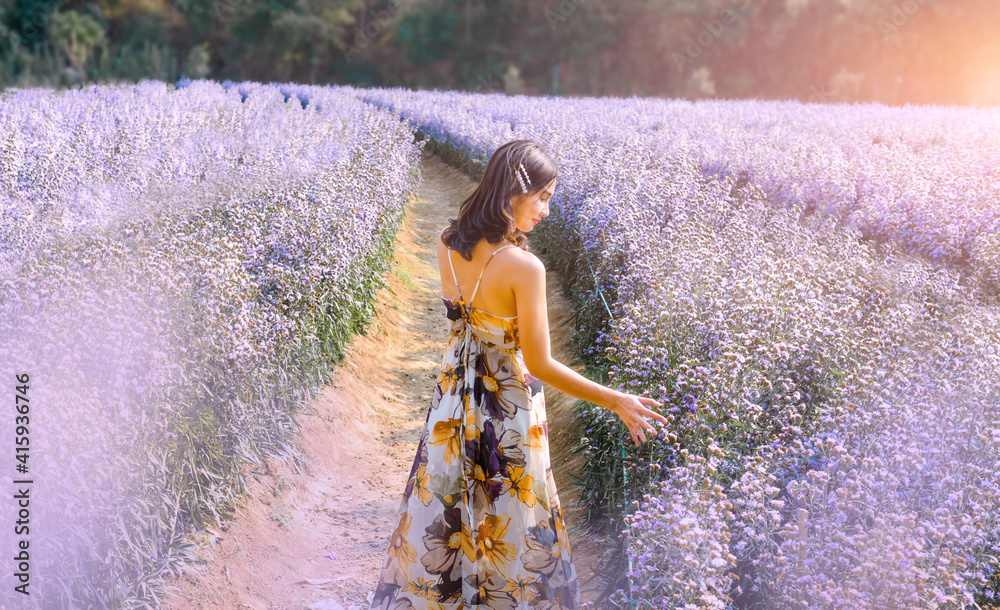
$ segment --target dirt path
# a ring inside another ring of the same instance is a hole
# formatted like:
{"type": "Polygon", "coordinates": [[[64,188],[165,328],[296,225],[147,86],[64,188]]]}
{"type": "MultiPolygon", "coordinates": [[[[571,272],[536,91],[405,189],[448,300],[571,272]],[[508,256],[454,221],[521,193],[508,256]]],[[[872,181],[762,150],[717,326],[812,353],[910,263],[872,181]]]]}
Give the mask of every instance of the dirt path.
{"type": "MultiPolygon", "coordinates": [[[[388,276],[389,290],[381,290],[376,318],[366,335],[353,338],[349,354],[311,405],[317,414],[301,416],[303,438],[297,440],[309,466],[301,473],[282,461],[270,460],[266,475],[253,478],[248,486],[252,496],[234,519],[207,533],[198,550],[206,564],[200,576],[189,575],[168,584],[181,590],[161,605],[168,610],[249,608],[264,609],[366,610],[386,552],[447,341],[448,333],[433,240],[477,183],[432,155],[425,154],[421,167],[424,177],[397,238],[397,262],[388,276]]],[[[545,387],[552,463],[580,581],[586,583],[603,548],[595,544],[594,537],[573,530],[583,523],[583,513],[576,505],[578,494],[570,475],[579,465],[568,462],[573,399],[545,387]]],[[[549,276],[548,299],[553,356],[568,365],[572,362],[565,345],[570,329],[561,325],[569,312],[554,279],[549,276]]],[[[582,602],[594,600],[596,581],[582,588],[582,602]]]]}

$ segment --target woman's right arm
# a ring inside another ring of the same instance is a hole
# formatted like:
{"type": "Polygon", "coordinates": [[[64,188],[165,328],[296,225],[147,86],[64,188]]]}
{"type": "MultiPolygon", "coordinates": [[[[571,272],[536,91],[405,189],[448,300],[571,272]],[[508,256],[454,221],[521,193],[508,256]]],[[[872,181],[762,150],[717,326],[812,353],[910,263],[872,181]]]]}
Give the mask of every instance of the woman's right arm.
{"type": "Polygon", "coordinates": [[[666,418],[645,406],[649,405],[659,407],[660,403],[650,398],[636,396],[611,389],[589,380],[551,357],[547,311],[545,267],[537,257],[528,253],[523,259],[523,273],[516,273],[512,285],[517,308],[518,329],[524,362],[530,374],[566,394],[607,408],[618,414],[626,424],[636,445],[646,441],[644,430],[648,429],[653,435],[657,431],[645,418],[652,417],[666,424],[666,418]]]}

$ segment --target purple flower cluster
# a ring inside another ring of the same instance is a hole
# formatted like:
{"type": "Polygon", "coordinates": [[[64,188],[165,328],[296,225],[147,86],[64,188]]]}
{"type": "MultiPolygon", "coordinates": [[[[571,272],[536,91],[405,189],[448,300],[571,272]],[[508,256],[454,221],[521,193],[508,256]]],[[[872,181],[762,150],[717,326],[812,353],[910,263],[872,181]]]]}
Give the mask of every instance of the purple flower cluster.
{"type": "MultiPolygon", "coordinates": [[[[618,601],[650,600],[655,607],[883,608],[963,606],[979,594],[998,567],[1000,477],[994,467],[999,438],[1000,316],[989,287],[998,254],[989,244],[997,229],[995,113],[948,109],[811,106],[793,103],[533,98],[385,89],[351,91],[361,99],[400,114],[448,160],[476,175],[497,145],[517,137],[542,142],[561,169],[550,217],[530,237],[545,248],[575,306],[582,357],[621,390],[662,399],[671,429],[648,444],[671,446],[669,451],[628,448],[630,465],[646,456],[672,456],[676,464],[650,463],[627,477],[636,512],[596,491],[622,475],[617,446],[597,434],[587,436],[588,488],[594,513],[625,520],[632,584],[618,601]],[[638,473],[663,473],[654,485],[638,473]]],[[[599,408],[586,418],[582,428],[605,429],[599,408]]]]}
{"type": "Polygon", "coordinates": [[[244,101],[238,91],[200,80],[173,92],[162,82],[144,81],[136,85],[114,85],[59,92],[37,89],[22,90],[4,100],[0,123],[4,135],[0,147],[0,278],[13,276],[19,263],[45,245],[65,242],[92,233],[106,233],[128,220],[179,213],[267,188],[276,190],[306,181],[318,165],[331,164],[346,155],[344,118],[315,108],[305,112],[297,101],[288,105],[286,94],[270,86],[244,101]]]}
{"type": "Polygon", "coordinates": [[[623,599],[640,599],[656,608],[714,608],[725,609],[730,601],[725,594],[733,584],[734,576],[731,570],[736,564],[736,557],[730,552],[729,543],[731,536],[729,523],[732,519],[731,506],[722,486],[715,482],[712,475],[718,467],[717,458],[723,454],[716,445],[709,445],[709,459],[681,451],[688,460],[686,465],[672,469],[669,481],[659,483],[654,493],[644,495],[641,507],[625,517],[628,544],[626,550],[635,567],[628,575],[634,586],[623,599]]]}

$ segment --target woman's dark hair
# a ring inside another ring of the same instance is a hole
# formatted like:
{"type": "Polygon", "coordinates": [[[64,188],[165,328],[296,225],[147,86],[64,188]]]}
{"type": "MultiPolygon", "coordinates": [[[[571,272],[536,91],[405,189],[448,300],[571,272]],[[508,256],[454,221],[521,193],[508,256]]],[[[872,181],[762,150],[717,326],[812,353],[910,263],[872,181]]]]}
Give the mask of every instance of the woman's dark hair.
{"type": "Polygon", "coordinates": [[[457,219],[449,219],[449,225],[442,233],[443,242],[471,262],[473,248],[484,236],[489,243],[498,243],[506,239],[527,251],[527,237],[517,229],[510,201],[512,197],[523,192],[515,171],[522,163],[530,179],[530,185],[526,184],[529,195],[540,191],[559,175],[553,159],[531,140],[514,140],[500,146],[491,156],[481,181],[471,195],[461,203],[457,219]]]}

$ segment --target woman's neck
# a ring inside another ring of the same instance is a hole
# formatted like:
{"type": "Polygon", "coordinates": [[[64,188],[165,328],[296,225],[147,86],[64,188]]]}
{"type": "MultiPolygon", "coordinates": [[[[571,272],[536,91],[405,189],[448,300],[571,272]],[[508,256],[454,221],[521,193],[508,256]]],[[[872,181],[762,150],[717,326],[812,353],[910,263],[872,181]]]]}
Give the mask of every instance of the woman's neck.
{"type": "Polygon", "coordinates": [[[492,243],[487,241],[486,238],[482,238],[476,248],[488,249],[490,250],[504,246],[513,243],[506,239],[501,239],[501,241],[497,243],[492,243]]]}

